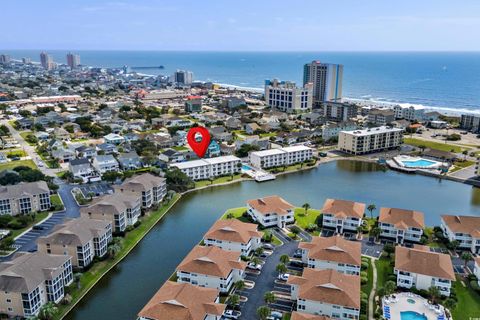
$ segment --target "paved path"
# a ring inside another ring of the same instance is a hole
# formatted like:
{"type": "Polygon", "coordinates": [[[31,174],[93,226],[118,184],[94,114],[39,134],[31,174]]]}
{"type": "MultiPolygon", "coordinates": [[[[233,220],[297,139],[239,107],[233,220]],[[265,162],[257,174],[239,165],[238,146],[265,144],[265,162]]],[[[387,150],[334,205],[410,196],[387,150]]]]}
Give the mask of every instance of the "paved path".
{"type": "Polygon", "coordinates": [[[370,258],[371,264],[373,271],[373,283],[369,298],[368,317],[370,320],[374,320],[374,315],[375,297],[377,285],[377,272],[375,262],[376,258],[370,258]]]}

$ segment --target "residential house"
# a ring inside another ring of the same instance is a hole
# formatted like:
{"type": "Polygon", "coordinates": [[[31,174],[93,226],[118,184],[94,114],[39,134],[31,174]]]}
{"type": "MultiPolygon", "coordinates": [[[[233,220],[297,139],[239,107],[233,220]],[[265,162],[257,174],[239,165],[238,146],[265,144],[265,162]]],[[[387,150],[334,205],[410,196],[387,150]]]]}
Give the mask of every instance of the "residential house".
{"type": "Polygon", "coordinates": [[[65,292],[65,287],[69,286],[73,281],[71,257],[67,255],[48,255],[37,252],[35,253],[24,253],[15,255],[12,260],[0,263],[0,313],[5,314],[12,318],[28,318],[37,316],[42,306],[49,302],[58,303],[64,298],[65,292]]]}
{"type": "Polygon", "coordinates": [[[22,118],[17,120],[17,123],[20,129],[25,130],[31,129],[33,125],[34,121],[32,119],[28,118],[22,118]]]}
{"type": "Polygon", "coordinates": [[[424,214],[418,211],[394,208],[386,208],[382,207],[380,211],[378,222],[381,231],[380,236],[392,239],[397,243],[402,244],[406,241],[413,242],[419,242],[423,233],[423,229],[425,228],[424,218],[424,214]]]}
{"type": "Polygon", "coordinates": [[[233,117],[228,117],[225,123],[226,128],[233,130],[241,129],[242,123],[240,120],[233,117]]]}
{"type": "Polygon", "coordinates": [[[159,159],[166,162],[174,163],[181,162],[185,160],[185,154],[182,152],[177,151],[173,149],[168,149],[164,151],[159,155],[159,159]]]}
{"type": "Polygon", "coordinates": [[[244,127],[246,133],[250,135],[256,134],[255,133],[256,131],[261,129],[259,125],[255,123],[246,123],[244,127]]]}
{"type": "Polygon", "coordinates": [[[58,127],[60,128],[55,128],[54,133],[54,137],[59,140],[65,141],[70,140],[70,133],[66,130],[64,128],[58,127]]]}
{"type": "Polygon", "coordinates": [[[291,287],[291,298],[297,303],[296,311],[315,315],[321,315],[343,320],[352,319],[359,319],[360,309],[360,294],[361,288],[359,276],[340,273],[334,270],[317,270],[309,268],[304,268],[302,276],[290,276],[287,282],[291,287]]]}
{"type": "Polygon", "coordinates": [[[75,151],[72,150],[68,148],[61,146],[62,147],[55,148],[51,150],[51,153],[52,157],[59,160],[59,162],[65,163],[70,161],[76,158],[76,156],[75,151]]]}
{"type": "Polygon", "coordinates": [[[69,170],[73,175],[74,178],[82,179],[84,183],[92,181],[98,181],[101,179],[99,174],[95,170],[88,159],[83,158],[81,159],[74,159],[69,162],[69,170]]]}
{"type": "Polygon", "coordinates": [[[221,149],[219,144],[214,140],[212,140],[207,148],[206,157],[217,157],[221,155],[221,149]]]}
{"type": "Polygon", "coordinates": [[[136,193],[141,195],[142,203],[142,208],[149,208],[153,206],[158,205],[162,202],[167,193],[166,183],[166,179],[161,177],[156,176],[149,173],[145,173],[140,175],[137,175],[124,181],[120,186],[114,186],[116,192],[122,193],[123,192],[129,192],[136,193]]]}
{"type": "Polygon", "coordinates": [[[362,226],[362,219],[364,215],[366,205],[363,203],[344,200],[336,199],[327,199],[324,204],[322,211],[323,217],[323,227],[334,229],[336,233],[342,234],[345,232],[356,233],[358,227],[362,226]]]}
{"type": "Polygon", "coordinates": [[[414,287],[420,290],[427,290],[433,286],[437,287],[442,295],[449,296],[452,284],[452,282],[456,280],[450,255],[436,252],[431,252],[429,246],[415,245],[414,248],[410,248],[398,246],[395,249],[395,266],[394,271],[397,276],[397,286],[406,288],[410,288],[414,287]]]}
{"type": "Polygon", "coordinates": [[[204,236],[203,241],[206,246],[215,246],[227,251],[234,251],[241,252],[242,255],[247,256],[261,245],[262,233],[257,230],[257,225],[252,223],[244,223],[237,219],[227,219],[225,220],[218,220],[207,232],[204,236]]]}
{"type": "Polygon", "coordinates": [[[37,243],[39,253],[58,255],[68,255],[72,257],[71,263],[73,267],[82,268],[89,266],[95,257],[104,257],[107,252],[108,243],[112,240],[112,222],[89,219],[82,217],[81,218],[71,219],[66,221],[62,224],[56,225],[49,235],[38,238],[37,243]]]}
{"type": "Polygon", "coordinates": [[[328,141],[332,139],[333,138],[338,138],[340,132],[343,131],[348,131],[355,130],[359,127],[353,122],[329,122],[322,127],[322,138],[324,141],[328,141]]]}
{"type": "Polygon", "coordinates": [[[216,289],[199,287],[186,283],[179,283],[167,281],[162,286],[142,309],[138,314],[138,320],[220,320],[225,310],[226,305],[220,303],[219,296],[220,291],[216,289]]]}
{"type": "Polygon", "coordinates": [[[294,206],[279,196],[275,195],[251,200],[247,200],[247,211],[254,221],[258,222],[264,227],[269,227],[276,226],[280,228],[285,228],[286,225],[294,222],[294,206]]]}
{"type": "Polygon", "coordinates": [[[202,100],[201,96],[189,96],[186,98],[185,105],[185,111],[190,113],[197,112],[201,112],[202,110],[202,100]]]}
{"type": "Polygon", "coordinates": [[[195,246],[192,250],[178,266],[176,269],[177,283],[188,283],[202,287],[217,289],[222,293],[227,293],[235,282],[243,280],[246,267],[246,262],[241,261],[241,252],[231,251],[226,251],[214,246],[195,246]]]}
{"type": "Polygon", "coordinates": [[[96,156],[97,154],[97,152],[95,148],[93,147],[83,145],[78,147],[75,150],[76,156],[79,158],[85,158],[90,159],[96,156]]]}
{"type": "Polygon", "coordinates": [[[132,152],[120,154],[117,158],[117,159],[122,170],[132,170],[139,169],[143,167],[143,164],[141,159],[135,151],[130,151],[132,152]]]}
{"type": "Polygon", "coordinates": [[[108,143],[116,145],[118,145],[124,142],[126,142],[125,141],[124,137],[118,134],[111,133],[103,137],[104,141],[104,143],[108,143]]]}
{"type": "Polygon", "coordinates": [[[330,269],[335,270],[341,273],[353,275],[359,275],[361,270],[361,243],[359,242],[346,240],[342,236],[338,235],[337,236],[327,237],[320,237],[314,236],[310,242],[300,242],[299,247],[302,251],[302,262],[310,268],[322,270],[325,269],[330,269]]]}
{"type": "Polygon", "coordinates": [[[458,241],[459,247],[461,249],[466,249],[470,250],[473,254],[480,254],[480,217],[472,216],[448,215],[441,215],[441,227],[443,231],[445,236],[451,241],[458,241]]]}
{"type": "Polygon", "coordinates": [[[4,214],[12,215],[29,214],[33,212],[40,212],[49,210],[51,206],[50,197],[50,191],[46,182],[44,181],[38,181],[36,182],[21,183],[14,185],[0,186],[0,215],[6,215],[4,214]]]}
{"type": "Polygon", "coordinates": [[[118,153],[118,151],[115,145],[113,144],[107,143],[103,143],[96,146],[98,152],[102,152],[105,154],[109,154],[118,153]]]}
{"type": "Polygon", "coordinates": [[[217,140],[215,141],[227,142],[232,140],[232,134],[225,129],[226,128],[222,126],[219,126],[215,127],[209,128],[209,131],[213,139],[217,140]]]}
{"type": "Polygon", "coordinates": [[[112,171],[118,171],[119,169],[119,165],[117,161],[111,154],[106,154],[108,155],[97,155],[97,156],[93,158],[93,163],[92,161],[93,166],[99,173],[104,174],[105,172],[112,171]]]}

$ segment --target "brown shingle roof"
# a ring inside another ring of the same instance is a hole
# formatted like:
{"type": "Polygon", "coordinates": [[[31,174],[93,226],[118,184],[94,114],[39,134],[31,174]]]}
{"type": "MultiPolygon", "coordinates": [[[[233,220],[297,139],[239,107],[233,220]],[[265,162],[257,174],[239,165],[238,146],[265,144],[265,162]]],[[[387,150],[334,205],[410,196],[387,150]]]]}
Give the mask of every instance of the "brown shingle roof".
{"type": "Polygon", "coordinates": [[[440,253],[431,252],[428,247],[422,246],[416,246],[413,248],[409,248],[397,246],[395,250],[395,268],[398,270],[420,274],[444,279],[455,280],[455,276],[451,259],[449,255],[440,253]]]}
{"type": "Polygon", "coordinates": [[[279,215],[283,215],[288,214],[288,210],[293,210],[294,206],[286,201],[282,198],[278,196],[274,195],[275,196],[269,196],[267,197],[250,200],[247,201],[248,205],[249,205],[256,210],[262,214],[275,213],[279,215]]]}
{"type": "Polygon", "coordinates": [[[215,302],[220,291],[212,288],[204,288],[188,284],[184,284],[167,281],[157,292],[138,314],[139,317],[157,320],[203,320],[208,315],[222,316],[226,306],[215,302]]]}
{"type": "Polygon", "coordinates": [[[308,250],[308,258],[316,259],[317,260],[332,261],[354,265],[361,265],[361,243],[347,240],[340,236],[334,236],[330,237],[313,237],[311,242],[301,242],[298,247],[300,248],[308,250]]]}
{"type": "Polygon", "coordinates": [[[207,232],[204,237],[206,239],[216,239],[225,241],[229,241],[243,243],[248,243],[252,237],[262,238],[262,234],[257,231],[257,225],[255,224],[242,222],[237,219],[229,219],[225,220],[218,220],[207,232]]]}
{"type": "Polygon", "coordinates": [[[241,253],[236,251],[226,251],[217,247],[209,246],[211,247],[199,246],[195,246],[192,250],[178,266],[176,270],[179,271],[191,272],[201,274],[225,278],[231,273],[232,269],[245,270],[246,266],[245,262],[240,261],[240,257],[241,253]]]}
{"type": "Polygon", "coordinates": [[[398,229],[404,230],[410,227],[421,229],[425,228],[424,218],[424,214],[418,211],[394,208],[387,208],[383,207],[380,209],[379,222],[388,223],[394,225],[398,229]]]}
{"type": "Polygon", "coordinates": [[[441,215],[441,217],[445,223],[452,232],[459,233],[469,234],[473,237],[480,238],[480,217],[470,216],[441,215]]]}
{"type": "Polygon", "coordinates": [[[322,212],[335,215],[335,217],[340,218],[353,217],[362,218],[364,214],[366,205],[363,203],[344,200],[336,199],[327,199],[324,204],[322,212]]]}
{"type": "Polygon", "coordinates": [[[145,174],[138,175],[126,180],[119,186],[115,186],[115,189],[124,189],[133,191],[138,192],[139,190],[144,191],[150,190],[154,187],[158,187],[165,183],[165,178],[155,176],[149,173],[143,173],[145,174]]]}
{"type": "Polygon", "coordinates": [[[291,320],[331,320],[331,318],[326,316],[312,315],[313,314],[302,313],[295,311],[293,311],[291,316],[291,320]]]}
{"type": "Polygon", "coordinates": [[[308,268],[304,268],[302,277],[292,276],[288,279],[287,283],[293,285],[299,285],[298,296],[301,299],[316,301],[359,309],[360,309],[360,276],[342,274],[334,270],[317,270],[308,268]]]}

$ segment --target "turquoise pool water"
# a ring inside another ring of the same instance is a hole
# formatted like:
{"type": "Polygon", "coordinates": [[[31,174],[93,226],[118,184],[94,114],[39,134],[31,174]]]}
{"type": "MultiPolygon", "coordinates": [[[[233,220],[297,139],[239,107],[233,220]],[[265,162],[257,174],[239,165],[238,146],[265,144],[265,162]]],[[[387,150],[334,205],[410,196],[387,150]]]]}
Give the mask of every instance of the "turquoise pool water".
{"type": "Polygon", "coordinates": [[[242,170],[247,171],[247,170],[251,170],[252,168],[247,165],[243,164],[245,165],[242,165],[242,170]]]}
{"type": "Polygon", "coordinates": [[[402,161],[403,164],[407,167],[428,167],[436,163],[433,161],[428,160],[424,159],[418,159],[420,160],[410,161],[402,161]]]}
{"type": "Polygon", "coordinates": [[[401,320],[427,320],[427,317],[416,312],[411,311],[407,311],[405,312],[401,312],[401,320]]]}

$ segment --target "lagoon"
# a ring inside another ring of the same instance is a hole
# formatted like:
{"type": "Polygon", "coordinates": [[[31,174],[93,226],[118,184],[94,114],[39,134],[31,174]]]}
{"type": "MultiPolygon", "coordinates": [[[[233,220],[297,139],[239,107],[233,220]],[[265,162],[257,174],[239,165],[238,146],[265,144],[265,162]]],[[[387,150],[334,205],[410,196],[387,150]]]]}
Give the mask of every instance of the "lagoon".
{"type": "Polygon", "coordinates": [[[456,182],[417,175],[411,175],[385,169],[377,164],[346,160],[324,163],[314,169],[280,176],[275,180],[262,183],[247,181],[200,190],[184,195],[180,200],[125,259],[100,281],[66,318],[71,320],[90,319],[116,320],[123,319],[136,319],[136,314],[171,275],[178,264],[209,228],[228,208],[244,206],[247,199],[275,194],[279,195],[298,207],[307,202],[314,208],[321,208],[326,198],[336,198],[359,201],[368,204],[374,203],[377,207],[376,214],[381,206],[420,210],[425,213],[425,221],[427,225],[439,225],[441,214],[459,214],[480,216],[480,189],[456,182]]]}

